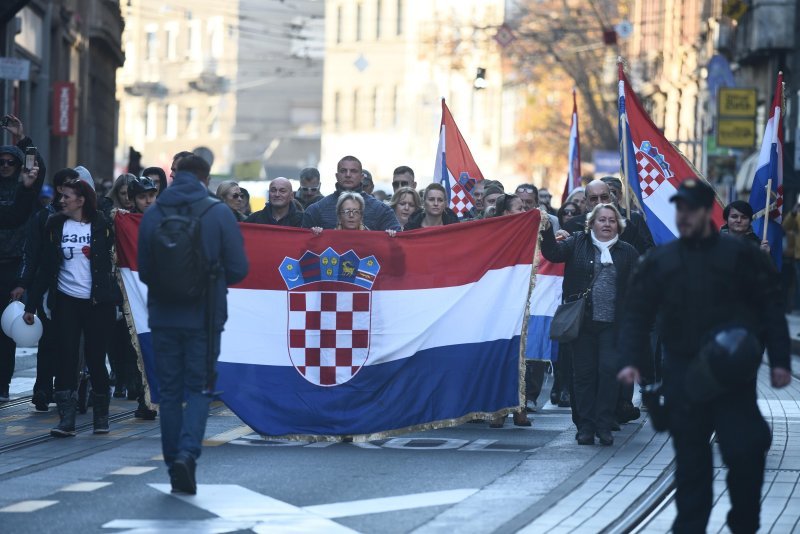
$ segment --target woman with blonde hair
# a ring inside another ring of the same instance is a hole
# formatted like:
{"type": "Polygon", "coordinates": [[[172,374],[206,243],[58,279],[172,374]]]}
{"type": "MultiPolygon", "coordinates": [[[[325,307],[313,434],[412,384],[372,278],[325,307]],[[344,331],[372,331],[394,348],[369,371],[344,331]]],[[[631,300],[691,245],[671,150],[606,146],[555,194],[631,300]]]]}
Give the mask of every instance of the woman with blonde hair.
{"type": "Polygon", "coordinates": [[[238,182],[231,180],[227,180],[220,183],[216,191],[216,196],[227,205],[233,212],[238,222],[243,222],[246,218],[242,212],[244,195],[242,193],[238,182]]]}
{"type": "MultiPolygon", "coordinates": [[[[338,230],[369,230],[362,222],[365,208],[365,201],[361,194],[351,191],[346,191],[339,194],[336,207],[338,222],[336,228],[338,230]]],[[[312,227],[311,230],[315,235],[319,235],[323,232],[323,227],[312,227]]],[[[396,230],[388,229],[385,232],[393,238],[396,234],[396,230]]]]}
{"type": "Polygon", "coordinates": [[[577,337],[571,341],[573,352],[572,366],[578,431],[577,440],[580,445],[593,445],[596,435],[602,445],[612,445],[614,440],[611,431],[615,423],[614,413],[620,387],[616,379],[617,365],[615,346],[618,312],[621,308],[629,278],[639,255],[633,246],[619,239],[626,222],[613,204],[598,204],[588,216],[586,231],[570,235],[565,231],[558,231],[558,239],[550,226],[542,233],[542,254],[549,262],[566,263],[563,284],[563,303],[584,298],[585,306],[577,337]]]}
{"type": "Polygon", "coordinates": [[[134,207],[134,203],[131,197],[129,189],[130,184],[138,179],[133,174],[127,173],[117,177],[110,191],[105,195],[113,202],[113,208],[131,211],[134,207]]]}
{"type": "Polygon", "coordinates": [[[412,187],[400,187],[393,195],[390,200],[389,205],[394,211],[402,230],[407,225],[410,219],[421,207],[420,195],[412,187]]]}

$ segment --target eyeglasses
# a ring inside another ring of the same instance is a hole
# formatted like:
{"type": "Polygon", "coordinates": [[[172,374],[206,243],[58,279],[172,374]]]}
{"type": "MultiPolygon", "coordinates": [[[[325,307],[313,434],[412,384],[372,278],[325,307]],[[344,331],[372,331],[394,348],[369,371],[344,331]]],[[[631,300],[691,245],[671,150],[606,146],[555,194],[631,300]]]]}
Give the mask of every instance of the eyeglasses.
{"type": "Polygon", "coordinates": [[[319,190],[319,187],[306,187],[302,186],[304,187],[300,187],[300,190],[304,192],[315,192],[319,190]]]}
{"type": "Polygon", "coordinates": [[[17,161],[12,159],[0,159],[0,166],[6,166],[13,167],[18,165],[17,161]]]}
{"type": "Polygon", "coordinates": [[[609,202],[611,198],[609,194],[604,194],[600,196],[589,196],[588,199],[591,202],[596,202],[601,201],[605,203],[609,202]]]}
{"type": "Polygon", "coordinates": [[[410,182],[408,181],[392,181],[392,186],[396,188],[402,187],[406,187],[410,186],[410,182]]]}
{"type": "Polygon", "coordinates": [[[533,193],[535,189],[531,188],[519,188],[514,192],[518,193],[522,192],[523,193],[533,193]]]}
{"type": "Polygon", "coordinates": [[[340,214],[343,214],[347,216],[361,215],[362,211],[363,210],[357,209],[345,209],[341,211],[340,210],[340,214]]]}
{"type": "Polygon", "coordinates": [[[235,193],[230,196],[235,199],[240,199],[244,198],[244,195],[240,193],[235,193]]]}
{"type": "Polygon", "coordinates": [[[572,216],[574,216],[578,213],[574,210],[565,210],[564,212],[563,210],[563,215],[572,216]]]}

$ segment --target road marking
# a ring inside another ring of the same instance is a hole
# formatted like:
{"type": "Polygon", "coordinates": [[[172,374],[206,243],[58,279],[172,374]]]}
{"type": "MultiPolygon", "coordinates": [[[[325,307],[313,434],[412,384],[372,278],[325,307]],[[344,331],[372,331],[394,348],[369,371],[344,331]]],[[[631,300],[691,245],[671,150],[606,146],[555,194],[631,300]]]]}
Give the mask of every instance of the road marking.
{"type": "Polygon", "coordinates": [[[472,451],[495,452],[520,452],[520,449],[493,449],[488,447],[499,440],[478,439],[470,443],[459,449],[459,451],[472,451]]]}
{"type": "Polygon", "coordinates": [[[208,446],[210,447],[222,445],[246,435],[250,434],[254,431],[249,426],[243,425],[228,431],[212,436],[202,442],[203,446],[208,446]]]}
{"type": "Polygon", "coordinates": [[[62,488],[57,491],[68,492],[91,492],[104,487],[108,486],[112,484],[111,482],[81,482],[77,483],[71,484],[62,488]]]}
{"type": "Polygon", "coordinates": [[[127,533],[146,533],[166,531],[191,533],[198,532],[213,532],[219,534],[244,530],[252,530],[257,533],[292,532],[314,532],[351,533],[356,532],[330,519],[336,518],[388,512],[458,503],[476,493],[479,489],[462,489],[431,492],[303,507],[298,507],[237,485],[198,485],[197,496],[171,494],[171,487],[166,484],[149,484],[152,488],[218,516],[214,518],[201,520],[153,520],[117,519],[104,524],[102,528],[115,529],[129,529],[127,533]]]}
{"type": "Polygon", "coordinates": [[[152,460],[157,461],[164,461],[163,453],[158,455],[154,456],[150,459],[152,460]]]}
{"type": "Polygon", "coordinates": [[[478,491],[477,489],[460,489],[421,493],[397,496],[311,506],[304,507],[305,510],[327,518],[337,518],[405,510],[440,505],[455,504],[469,497],[478,491]]]}
{"type": "Polygon", "coordinates": [[[30,500],[26,501],[22,501],[5,507],[0,509],[0,512],[5,513],[16,513],[33,512],[50,506],[58,503],[60,501],[50,500],[30,500]]]}
{"type": "Polygon", "coordinates": [[[157,467],[147,466],[130,466],[128,467],[124,467],[115,471],[110,473],[112,475],[127,475],[131,476],[140,475],[157,469],[157,467]]]}

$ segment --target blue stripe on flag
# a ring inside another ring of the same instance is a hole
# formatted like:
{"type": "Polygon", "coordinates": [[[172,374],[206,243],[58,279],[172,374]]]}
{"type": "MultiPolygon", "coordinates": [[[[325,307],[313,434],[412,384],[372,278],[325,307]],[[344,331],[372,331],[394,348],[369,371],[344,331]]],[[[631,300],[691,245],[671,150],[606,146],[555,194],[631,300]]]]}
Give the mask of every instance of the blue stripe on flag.
{"type": "Polygon", "coordinates": [[[368,434],[418,425],[421,421],[436,421],[457,418],[473,412],[493,411],[519,405],[519,358],[520,336],[512,339],[441,347],[423,350],[408,358],[363,367],[353,379],[343,385],[332,387],[319,387],[305,380],[295,368],[286,366],[268,366],[219,362],[217,388],[223,391],[222,399],[246,424],[263,435],[314,434],[330,435],[353,434],[368,434]]]}
{"type": "Polygon", "coordinates": [[[552,322],[552,317],[548,316],[535,316],[533,315],[529,317],[528,328],[528,335],[526,343],[526,351],[525,355],[526,359],[532,359],[549,360],[554,362],[558,360],[558,342],[554,341],[550,339],[550,326],[552,322]]]}

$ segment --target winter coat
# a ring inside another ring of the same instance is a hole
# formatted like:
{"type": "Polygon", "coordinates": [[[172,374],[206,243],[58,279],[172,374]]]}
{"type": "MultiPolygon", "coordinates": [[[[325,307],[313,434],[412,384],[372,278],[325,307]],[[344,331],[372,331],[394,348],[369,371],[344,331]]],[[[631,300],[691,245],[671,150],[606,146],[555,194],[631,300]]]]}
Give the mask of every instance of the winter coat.
{"type": "MultiPolygon", "coordinates": [[[[200,224],[204,255],[209,263],[220,264],[221,274],[217,280],[214,316],[214,326],[221,331],[227,319],[227,286],[233,285],[244,279],[248,272],[248,263],[244,250],[243,237],[231,209],[220,201],[211,207],[200,219],[200,224]]],[[[156,265],[150,253],[153,234],[166,214],[161,207],[174,207],[190,204],[208,197],[208,189],[191,172],[183,171],[177,173],[171,185],[157,199],[155,203],[143,216],[139,231],[138,252],[139,279],[148,286],[153,279],[156,265]]],[[[166,301],[150,291],[148,297],[149,327],[205,329],[207,322],[207,305],[205,300],[190,303],[166,301]]]]}
{"type": "MultiPolygon", "coordinates": [[[[336,209],[339,194],[343,191],[337,183],[335,192],[312,204],[307,207],[302,220],[302,227],[306,228],[319,227],[326,229],[335,229],[338,223],[338,215],[336,209]]],[[[361,195],[365,202],[365,212],[363,216],[363,224],[372,230],[384,231],[388,229],[401,230],[400,225],[393,210],[387,205],[362,191],[361,186],[352,191],[361,195]]]]}
{"type": "Polygon", "coordinates": [[[274,219],[271,204],[267,203],[264,209],[255,212],[248,217],[244,222],[251,223],[282,226],[293,227],[300,227],[302,223],[303,211],[298,210],[294,202],[289,202],[289,210],[286,216],[279,220],[274,219]]]}

